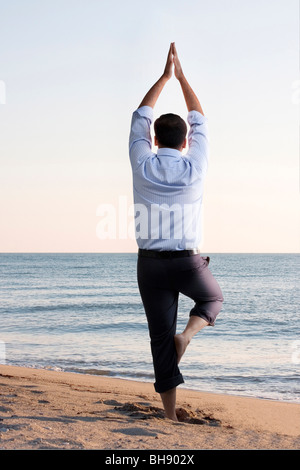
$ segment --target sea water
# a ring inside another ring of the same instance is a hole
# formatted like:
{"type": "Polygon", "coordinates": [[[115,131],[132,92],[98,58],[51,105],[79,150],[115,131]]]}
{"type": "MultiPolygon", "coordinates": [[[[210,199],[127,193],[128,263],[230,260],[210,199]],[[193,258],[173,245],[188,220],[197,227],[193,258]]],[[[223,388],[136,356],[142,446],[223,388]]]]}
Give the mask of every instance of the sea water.
{"type": "MultiPolygon", "coordinates": [[[[2,253],[0,257],[0,362],[7,364],[102,375],[154,382],[152,361],[147,323],[137,286],[136,273],[137,254],[133,253],[32,254],[2,253]]],[[[299,254],[208,254],[211,258],[209,267],[220,285],[225,301],[214,327],[207,327],[194,337],[180,363],[180,369],[185,381],[180,387],[203,391],[296,402],[300,402],[300,333],[299,254]]],[[[177,328],[178,332],[182,331],[193,306],[193,300],[180,295],[177,328]]]]}

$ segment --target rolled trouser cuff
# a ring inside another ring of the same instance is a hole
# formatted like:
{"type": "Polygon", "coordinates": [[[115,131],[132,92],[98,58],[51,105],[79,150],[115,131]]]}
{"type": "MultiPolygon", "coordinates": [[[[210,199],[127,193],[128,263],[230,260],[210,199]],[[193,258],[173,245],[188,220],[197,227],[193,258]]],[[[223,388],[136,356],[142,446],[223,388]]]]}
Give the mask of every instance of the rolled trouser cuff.
{"type": "Polygon", "coordinates": [[[211,311],[204,308],[203,307],[196,304],[192,309],[190,312],[190,316],[197,316],[207,321],[209,326],[214,326],[217,316],[219,313],[221,309],[222,305],[222,301],[216,300],[218,301],[211,302],[212,306],[212,307],[211,311]]]}
{"type": "Polygon", "coordinates": [[[155,391],[159,393],[162,393],[174,388],[183,383],[185,382],[181,373],[177,375],[177,376],[157,381],[154,384],[155,391]]]}

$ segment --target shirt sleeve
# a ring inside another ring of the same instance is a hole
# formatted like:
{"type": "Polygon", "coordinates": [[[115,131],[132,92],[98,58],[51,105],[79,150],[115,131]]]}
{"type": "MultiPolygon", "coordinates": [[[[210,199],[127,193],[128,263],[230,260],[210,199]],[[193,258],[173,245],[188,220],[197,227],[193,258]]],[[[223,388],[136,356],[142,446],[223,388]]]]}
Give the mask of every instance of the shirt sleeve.
{"type": "Polygon", "coordinates": [[[207,118],[197,111],[193,110],[188,113],[188,117],[187,119],[190,126],[188,137],[188,143],[189,147],[185,157],[190,161],[190,163],[196,167],[198,171],[205,172],[208,166],[208,133],[207,118]]]}
{"type": "Polygon", "coordinates": [[[153,119],[153,109],[148,106],[142,106],[135,111],[132,116],[131,127],[129,141],[129,153],[131,164],[134,171],[151,153],[152,143],[150,128],[153,119]]]}

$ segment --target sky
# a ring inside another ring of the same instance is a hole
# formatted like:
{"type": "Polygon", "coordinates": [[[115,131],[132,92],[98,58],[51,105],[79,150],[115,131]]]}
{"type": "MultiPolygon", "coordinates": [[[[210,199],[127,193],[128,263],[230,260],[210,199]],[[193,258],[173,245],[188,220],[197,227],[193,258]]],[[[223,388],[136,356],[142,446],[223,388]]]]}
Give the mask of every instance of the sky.
{"type": "MultiPolygon", "coordinates": [[[[210,162],[205,184],[203,207],[203,239],[200,249],[206,253],[228,253],[299,252],[300,242],[299,191],[299,120],[300,85],[299,68],[299,0],[171,0],[146,2],[142,0],[112,1],[101,0],[0,1],[0,252],[136,252],[137,246],[132,234],[132,178],[128,155],[128,140],[131,116],[148,90],[162,74],[170,42],[175,41],[185,75],[198,97],[208,119],[210,140],[210,162]],[[105,206],[116,219],[116,236],[100,239],[98,228],[105,206]]],[[[166,112],[178,113],[186,120],[187,112],[178,81],[173,77],[167,84],[154,109],[155,118],[166,112]]]]}

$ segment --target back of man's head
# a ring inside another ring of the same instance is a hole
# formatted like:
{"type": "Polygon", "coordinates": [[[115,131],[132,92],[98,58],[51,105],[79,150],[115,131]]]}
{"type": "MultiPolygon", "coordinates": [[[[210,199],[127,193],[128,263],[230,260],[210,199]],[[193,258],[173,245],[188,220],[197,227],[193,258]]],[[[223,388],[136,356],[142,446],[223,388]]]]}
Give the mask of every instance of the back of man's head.
{"type": "Polygon", "coordinates": [[[177,149],[181,149],[184,143],[186,137],[187,131],[187,127],[185,121],[179,116],[171,113],[160,116],[154,123],[154,129],[156,138],[160,147],[165,147],[177,149]]]}

